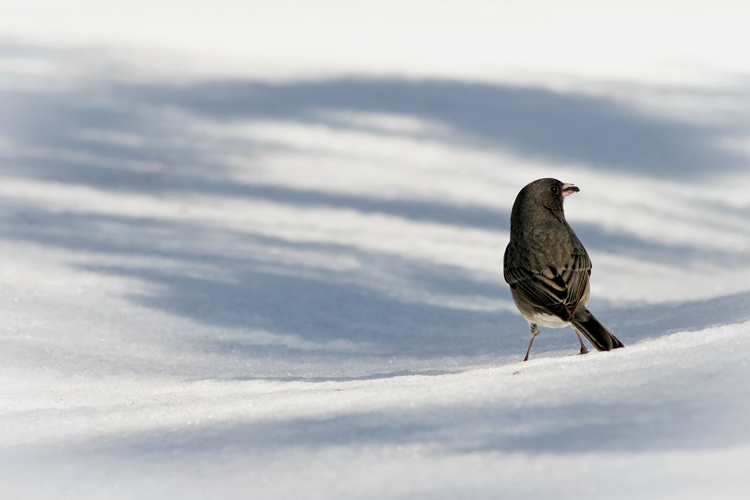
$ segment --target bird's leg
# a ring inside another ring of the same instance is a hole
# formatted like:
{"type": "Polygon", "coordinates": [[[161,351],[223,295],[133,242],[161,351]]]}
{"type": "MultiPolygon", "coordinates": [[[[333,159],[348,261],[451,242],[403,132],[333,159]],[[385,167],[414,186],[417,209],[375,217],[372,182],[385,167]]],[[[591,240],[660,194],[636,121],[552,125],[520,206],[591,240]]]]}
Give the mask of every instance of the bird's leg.
{"type": "Polygon", "coordinates": [[[527,361],[529,357],[530,350],[533,342],[535,338],[538,334],[538,328],[536,324],[532,323],[530,323],[530,333],[531,337],[529,345],[525,356],[524,361],[527,361]]]}
{"type": "Polygon", "coordinates": [[[586,354],[589,352],[588,351],[584,344],[578,331],[575,327],[573,327],[578,339],[581,346],[580,354],[586,354]]]}

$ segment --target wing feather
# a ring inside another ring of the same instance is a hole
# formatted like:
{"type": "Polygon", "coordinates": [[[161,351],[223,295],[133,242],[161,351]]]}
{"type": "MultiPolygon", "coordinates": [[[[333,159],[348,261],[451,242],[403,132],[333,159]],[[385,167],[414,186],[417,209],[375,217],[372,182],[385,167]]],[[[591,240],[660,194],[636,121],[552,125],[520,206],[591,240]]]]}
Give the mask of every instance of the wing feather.
{"type": "Polygon", "coordinates": [[[521,294],[530,302],[540,308],[550,311],[565,321],[569,321],[581,301],[584,297],[588,287],[591,264],[589,257],[585,252],[575,253],[565,267],[561,269],[548,268],[537,272],[521,267],[506,267],[504,271],[505,279],[517,293],[521,294]]]}

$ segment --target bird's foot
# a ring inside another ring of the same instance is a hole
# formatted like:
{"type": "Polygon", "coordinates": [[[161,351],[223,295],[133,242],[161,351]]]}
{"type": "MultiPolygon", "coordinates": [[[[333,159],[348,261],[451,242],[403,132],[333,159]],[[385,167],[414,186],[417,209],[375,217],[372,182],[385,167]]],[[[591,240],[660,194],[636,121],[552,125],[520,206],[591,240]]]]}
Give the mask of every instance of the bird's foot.
{"type": "Polygon", "coordinates": [[[581,346],[580,352],[579,353],[580,355],[587,354],[589,352],[586,348],[585,346],[581,346]]]}

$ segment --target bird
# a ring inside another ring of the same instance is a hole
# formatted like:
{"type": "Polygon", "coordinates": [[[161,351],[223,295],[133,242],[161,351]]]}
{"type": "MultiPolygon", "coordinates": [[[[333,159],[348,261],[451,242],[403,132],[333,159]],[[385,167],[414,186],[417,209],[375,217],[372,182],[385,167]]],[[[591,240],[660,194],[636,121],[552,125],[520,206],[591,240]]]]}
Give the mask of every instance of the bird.
{"type": "Polygon", "coordinates": [[[591,261],[583,245],[565,219],[562,203],[567,196],[580,191],[577,186],[551,178],[534,180],[524,187],[516,197],[511,214],[510,240],[504,254],[504,279],[509,285],[513,299],[517,307],[529,324],[531,337],[524,361],[528,360],[532,344],[538,333],[538,325],[557,329],[571,325],[581,345],[580,355],[588,352],[581,338],[582,333],[599,352],[623,347],[622,343],[590,313],[587,307],[590,295],[591,261]]]}

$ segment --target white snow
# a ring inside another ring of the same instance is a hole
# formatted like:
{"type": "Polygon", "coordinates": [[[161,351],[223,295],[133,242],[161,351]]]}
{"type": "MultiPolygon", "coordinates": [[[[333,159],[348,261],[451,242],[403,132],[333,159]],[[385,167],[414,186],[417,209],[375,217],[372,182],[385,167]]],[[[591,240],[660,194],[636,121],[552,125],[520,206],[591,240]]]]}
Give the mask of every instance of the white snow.
{"type": "Polygon", "coordinates": [[[598,2],[316,1],[300,2],[27,0],[3,3],[0,32],[0,497],[25,499],[238,498],[502,498],[745,499],[749,494],[750,434],[750,119],[749,6],[744,2],[598,2]],[[626,349],[578,356],[573,331],[543,329],[524,363],[529,328],[514,306],[501,272],[513,199],[527,182],[547,175],[578,185],[582,191],[566,200],[566,215],[594,261],[591,309],[626,345],[626,349]]]}

